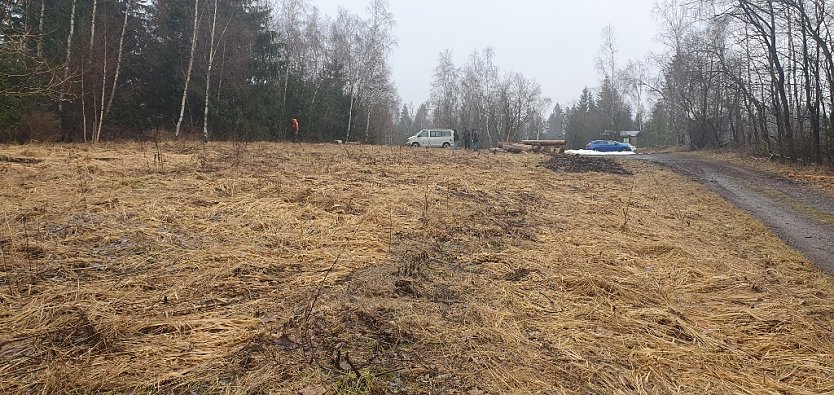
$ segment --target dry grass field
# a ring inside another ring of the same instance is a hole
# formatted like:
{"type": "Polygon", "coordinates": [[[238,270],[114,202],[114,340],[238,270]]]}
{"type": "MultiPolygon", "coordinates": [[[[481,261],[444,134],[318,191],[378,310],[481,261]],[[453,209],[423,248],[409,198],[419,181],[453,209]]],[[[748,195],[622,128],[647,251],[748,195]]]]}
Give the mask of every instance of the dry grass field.
{"type": "Polygon", "coordinates": [[[42,159],[40,163],[0,163],[0,393],[39,394],[71,393],[284,394],[817,394],[834,392],[834,282],[781,242],[761,224],[695,183],[644,162],[622,163],[633,175],[557,172],[542,166],[549,159],[542,155],[500,155],[384,147],[270,144],[204,144],[179,142],[162,144],[0,146],[0,155],[42,159]]]}
{"type": "Polygon", "coordinates": [[[834,197],[834,167],[827,165],[818,165],[799,163],[794,164],[788,163],[781,163],[778,161],[755,157],[736,152],[728,151],[702,151],[700,152],[688,152],[687,155],[726,162],[739,167],[755,170],[792,180],[804,184],[814,186],[821,190],[825,191],[834,197]]]}

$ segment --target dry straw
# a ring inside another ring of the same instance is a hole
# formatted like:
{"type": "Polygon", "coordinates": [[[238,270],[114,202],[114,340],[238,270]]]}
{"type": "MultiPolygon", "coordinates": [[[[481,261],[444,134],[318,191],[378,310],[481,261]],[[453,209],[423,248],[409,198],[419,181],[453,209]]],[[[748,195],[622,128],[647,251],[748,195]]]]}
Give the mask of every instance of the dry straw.
{"type": "Polygon", "coordinates": [[[0,147],[0,155],[42,159],[40,163],[0,163],[0,303],[0,392],[5,393],[353,393],[549,393],[652,394],[685,393],[816,394],[834,392],[834,282],[785,246],[756,221],[695,184],[647,164],[625,163],[634,176],[558,173],[539,166],[546,158],[536,155],[509,156],[420,149],[262,144],[178,144],[148,145],[0,147]]]}

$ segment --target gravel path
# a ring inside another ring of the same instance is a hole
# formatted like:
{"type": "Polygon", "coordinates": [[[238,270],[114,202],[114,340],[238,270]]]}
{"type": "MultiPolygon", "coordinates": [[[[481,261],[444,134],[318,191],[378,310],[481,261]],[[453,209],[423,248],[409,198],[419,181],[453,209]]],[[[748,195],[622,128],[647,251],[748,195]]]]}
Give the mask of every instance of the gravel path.
{"type": "Polygon", "coordinates": [[[744,168],[718,161],[672,154],[643,155],[639,158],[664,166],[695,179],[725,198],[759,218],[783,239],[828,273],[834,275],[834,200],[831,196],[799,182],[771,174],[744,168]]]}

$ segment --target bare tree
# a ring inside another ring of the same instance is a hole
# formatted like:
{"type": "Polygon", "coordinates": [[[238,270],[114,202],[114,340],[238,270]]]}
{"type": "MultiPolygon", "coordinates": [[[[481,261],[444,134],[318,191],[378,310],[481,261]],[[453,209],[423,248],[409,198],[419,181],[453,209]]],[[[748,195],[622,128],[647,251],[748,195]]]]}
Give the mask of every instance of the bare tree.
{"type": "Polygon", "coordinates": [[[89,58],[88,63],[92,63],[92,56],[93,48],[95,40],[96,32],[96,28],[97,10],[98,0],[92,0],[92,9],[90,23],[91,28],[90,31],[90,36],[88,49],[87,53],[90,57],[89,58]]]}
{"type": "Polygon", "coordinates": [[[279,38],[283,43],[284,56],[286,60],[284,74],[282,98],[280,112],[282,121],[286,116],[286,101],[288,92],[290,75],[298,65],[303,64],[300,60],[301,54],[304,48],[303,35],[301,28],[302,23],[301,18],[308,6],[304,0],[282,0],[277,7],[276,29],[279,33],[279,38]]]}
{"type": "Polygon", "coordinates": [[[123,58],[125,36],[127,28],[129,15],[132,7],[132,0],[127,0],[125,4],[124,18],[120,35],[119,40],[117,58],[116,67],[110,94],[105,112],[105,116],[110,113],[116,92],[120,77],[123,58]]]}
{"type": "Polygon", "coordinates": [[[214,4],[210,37],[210,44],[208,48],[208,61],[206,77],[206,82],[204,102],[203,123],[203,140],[208,142],[209,136],[208,126],[209,122],[209,106],[212,69],[216,51],[215,44],[215,35],[217,19],[218,5],[218,0],[214,0],[214,4]]]}
{"type": "Polygon", "coordinates": [[[175,136],[179,136],[185,113],[185,107],[194,64],[195,52],[197,44],[197,37],[199,22],[199,0],[194,0],[194,15],[191,45],[189,58],[189,62],[186,74],[186,78],[181,101],[179,118],[176,125],[175,136]]]}
{"type": "MultiPolygon", "coordinates": [[[[70,73],[70,65],[71,59],[73,38],[75,29],[75,13],[77,0],[71,0],[70,17],[70,28],[67,40],[66,52],[63,77],[64,82],[68,80],[70,73]]],[[[58,102],[58,108],[59,114],[63,109],[63,103],[65,95],[65,91],[62,84],[61,91],[58,102]]]]}
{"type": "Polygon", "coordinates": [[[440,54],[439,61],[434,71],[434,79],[431,92],[431,101],[434,108],[434,123],[443,127],[459,127],[458,123],[459,83],[459,76],[458,71],[453,61],[451,50],[447,49],[440,54]]]}
{"type": "Polygon", "coordinates": [[[617,61],[618,49],[612,25],[608,25],[603,29],[602,36],[602,44],[597,59],[597,69],[600,74],[603,86],[602,89],[608,91],[611,96],[611,100],[606,101],[607,105],[606,111],[609,117],[609,125],[607,125],[609,130],[615,130],[619,111],[620,111],[619,100],[622,91],[620,87],[621,74],[617,66],[617,61]]]}
{"type": "MultiPolygon", "coordinates": [[[[101,84],[101,95],[99,103],[99,112],[97,115],[97,124],[94,118],[93,126],[94,128],[92,138],[94,143],[99,143],[105,114],[105,104],[107,88],[107,42],[106,31],[103,37],[104,42],[102,47],[103,51],[102,62],[103,62],[101,75],[102,79],[101,84]]],[[[93,107],[95,115],[96,106],[94,97],[93,107]]]]}
{"type": "Polygon", "coordinates": [[[638,61],[630,61],[626,67],[624,74],[624,79],[625,91],[632,101],[635,109],[635,118],[637,118],[639,130],[643,130],[643,126],[645,111],[646,85],[647,86],[649,77],[647,68],[644,62],[638,61]]]}
{"type": "Polygon", "coordinates": [[[44,28],[45,10],[45,4],[46,0],[40,0],[40,11],[38,25],[37,53],[37,58],[43,58],[43,38],[45,34],[44,28]]]}

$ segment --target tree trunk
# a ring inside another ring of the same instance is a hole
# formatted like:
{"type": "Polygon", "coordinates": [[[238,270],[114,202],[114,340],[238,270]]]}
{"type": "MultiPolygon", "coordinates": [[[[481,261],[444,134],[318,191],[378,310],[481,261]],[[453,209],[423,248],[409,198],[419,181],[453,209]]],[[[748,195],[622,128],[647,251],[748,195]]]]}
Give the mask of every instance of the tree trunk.
{"type": "Polygon", "coordinates": [[[224,74],[226,54],[227,53],[226,46],[227,45],[226,41],[223,41],[223,49],[221,59],[221,63],[219,68],[218,77],[218,86],[216,98],[216,102],[220,100],[223,85],[224,77],[223,79],[224,74]]]}
{"type": "MultiPolygon", "coordinates": [[[[91,28],[87,54],[87,65],[86,69],[92,70],[93,60],[93,52],[96,30],[97,0],[92,0],[92,9],[90,23],[91,28]]],[[[93,111],[92,113],[93,117],[90,132],[90,138],[93,143],[98,143],[97,132],[97,122],[96,105],[95,88],[94,84],[90,88],[93,101],[92,106],[93,111]]],[[[106,75],[106,68],[102,70],[103,79],[106,75]]],[[[85,135],[86,133],[86,121],[85,123],[85,135]]],[[[83,74],[82,79],[86,77],[83,74]]],[[[105,89],[103,85],[101,89],[105,89]]]]}
{"type": "MultiPolygon", "coordinates": [[[[788,35],[787,35],[789,51],[789,64],[793,65],[790,69],[790,76],[792,87],[791,94],[793,99],[791,103],[795,107],[798,130],[797,130],[799,138],[805,137],[805,117],[801,115],[802,101],[802,96],[800,93],[800,87],[798,73],[796,65],[800,63],[797,56],[796,44],[794,38],[793,13],[788,10],[788,35]]],[[[803,36],[806,34],[801,25],[800,27],[803,36]]],[[[803,43],[808,39],[803,37],[803,43]]]]}
{"type": "Polygon", "coordinates": [[[369,130],[371,115],[371,107],[369,103],[368,107],[368,111],[367,115],[365,132],[364,141],[366,145],[369,141],[369,130]]]}
{"type": "Polygon", "coordinates": [[[101,132],[105,114],[105,107],[107,79],[107,48],[106,29],[105,25],[105,31],[103,49],[103,56],[102,81],[101,93],[100,106],[98,117],[98,124],[95,131],[95,135],[94,142],[97,143],[100,141],[101,132]]]}
{"type": "MultiPolygon", "coordinates": [[[[828,70],[826,74],[827,78],[831,111],[829,120],[834,122],[834,73],[834,57],[832,54],[830,40],[820,32],[821,26],[825,23],[823,15],[827,15],[825,8],[825,2],[815,1],[814,3],[816,18],[816,28],[811,20],[805,7],[805,3],[801,1],[793,2],[793,6],[798,8],[799,14],[802,19],[804,26],[803,32],[810,33],[811,38],[817,43],[817,51],[816,62],[817,66],[815,76],[818,94],[816,107],[817,111],[816,117],[819,119],[820,115],[826,113],[825,106],[822,102],[822,91],[820,77],[822,73],[819,53],[822,52],[828,70]],[[820,110],[820,104],[822,104],[822,108],[820,110]]],[[[822,161],[821,154],[815,153],[815,158],[820,162],[822,161]]],[[[819,130],[819,124],[815,127],[819,130]]],[[[815,135],[815,141],[819,138],[815,135]]],[[[816,126],[812,124],[812,129],[816,126]]],[[[818,134],[818,130],[814,130],[818,134]]]]}
{"type": "Polygon", "coordinates": [[[353,113],[354,103],[355,101],[352,89],[351,88],[349,115],[347,130],[346,137],[346,142],[350,142],[351,130],[353,119],[353,113]]]}
{"type": "Polygon", "coordinates": [[[129,13],[131,8],[131,1],[127,0],[126,5],[124,19],[119,41],[117,60],[113,83],[105,112],[105,116],[109,115],[115,96],[120,75],[123,54],[124,42],[129,13]]]}
{"type": "Polygon", "coordinates": [[[93,50],[96,31],[96,20],[97,6],[98,2],[97,0],[92,0],[91,30],[87,56],[88,54],[89,58],[88,64],[92,64],[92,54],[93,50]]]}
{"type": "Polygon", "coordinates": [[[30,6],[30,0],[24,0],[25,2],[23,20],[23,31],[29,33],[30,6]]]}
{"type": "Polygon", "coordinates": [[[194,16],[192,40],[189,58],[189,63],[187,71],[185,84],[183,90],[183,94],[181,99],[180,112],[175,131],[175,137],[179,137],[181,127],[184,117],[186,101],[192,73],[197,42],[199,0],[194,0],[194,16]]]}
{"type": "Polygon", "coordinates": [[[217,16],[218,0],[214,0],[214,7],[211,31],[210,35],[209,58],[207,68],[206,86],[205,93],[204,111],[203,134],[203,140],[208,142],[209,136],[208,128],[209,118],[208,119],[209,112],[210,89],[212,69],[215,51],[214,47],[215,43],[215,33],[217,16]]]}
{"type": "Polygon", "coordinates": [[[322,78],[319,78],[314,91],[311,102],[310,106],[312,110],[312,108],[315,104],[318,94],[322,84],[323,80],[322,78]]]}
{"type": "Polygon", "coordinates": [[[96,130],[98,121],[97,120],[97,97],[93,89],[91,89],[92,109],[92,116],[90,134],[90,142],[94,144],[97,142],[96,137],[96,130]]]}
{"type": "Polygon", "coordinates": [[[787,155],[792,162],[796,160],[796,154],[792,126],[790,120],[790,105],[786,91],[786,75],[785,70],[781,62],[777,39],[775,10],[773,6],[773,0],[768,0],[768,7],[766,11],[752,3],[748,0],[738,2],[748,21],[758,31],[769,54],[771,80],[772,98],[774,106],[774,114],[777,119],[777,125],[779,129],[780,149],[787,148],[787,155]],[[764,16],[757,14],[757,11],[767,12],[767,22],[764,16]],[[782,147],[782,136],[785,140],[786,147],[782,147]]]}
{"type": "Polygon", "coordinates": [[[58,112],[61,113],[63,109],[63,104],[65,91],[63,87],[69,77],[72,44],[75,27],[75,13],[77,0],[71,0],[70,23],[70,30],[67,39],[67,44],[65,61],[63,77],[62,86],[59,96],[58,108],[58,112]]]}
{"type": "MultiPolygon", "coordinates": [[[[86,99],[84,79],[82,77],[81,82],[81,93],[82,115],[82,128],[83,140],[86,144],[88,142],[87,135],[87,122],[86,103],[86,99]]],[[[90,138],[92,139],[92,135],[90,138]]]]}
{"type": "Polygon", "coordinates": [[[494,146],[495,142],[493,139],[490,129],[490,118],[489,114],[487,114],[486,119],[486,132],[487,134],[490,147],[494,146]]]}
{"type": "MultiPolygon", "coordinates": [[[[802,62],[805,96],[805,104],[809,114],[811,129],[811,133],[814,145],[813,150],[813,158],[815,163],[822,164],[822,159],[820,147],[819,106],[819,104],[813,102],[814,91],[812,85],[812,74],[810,53],[808,43],[807,31],[803,27],[802,32],[802,62]]],[[[819,46],[817,49],[817,57],[812,61],[817,65],[819,61],[819,46]]],[[[814,73],[817,85],[819,82],[819,73],[814,73]]],[[[820,100],[817,96],[817,102],[820,100]]]]}
{"type": "Polygon", "coordinates": [[[289,63],[287,63],[285,74],[285,79],[284,83],[282,96],[281,113],[280,121],[286,124],[285,117],[286,119],[286,99],[288,91],[288,84],[290,69],[289,63]]]}
{"type": "Polygon", "coordinates": [[[41,0],[40,5],[40,12],[38,32],[37,50],[37,54],[38,58],[43,58],[43,47],[44,27],[45,5],[45,0],[41,0]]]}
{"type": "Polygon", "coordinates": [[[793,128],[791,124],[789,104],[786,91],[786,77],[785,72],[778,57],[779,56],[776,50],[774,41],[773,47],[771,52],[774,57],[774,64],[778,76],[776,89],[779,95],[779,99],[781,107],[782,121],[784,124],[784,128],[788,154],[792,162],[796,160],[796,153],[793,132],[793,128]]]}

